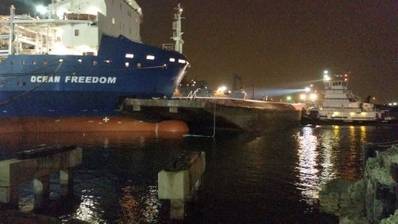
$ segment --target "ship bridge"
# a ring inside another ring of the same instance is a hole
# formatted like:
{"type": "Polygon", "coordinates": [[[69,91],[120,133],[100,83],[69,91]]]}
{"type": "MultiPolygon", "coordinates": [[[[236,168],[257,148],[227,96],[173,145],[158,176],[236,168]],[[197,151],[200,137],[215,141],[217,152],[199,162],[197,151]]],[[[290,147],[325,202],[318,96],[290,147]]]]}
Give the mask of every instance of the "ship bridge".
{"type": "Polygon", "coordinates": [[[142,18],[142,11],[139,5],[133,0],[56,0],[47,6],[43,6],[43,11],[39,13],[40,17],[33,17],[26,15],[15,15],[15,9],[12,5],[10,11],[10,16],[0,16],[0,57],[5,57],[10,54],[32,54],[69,55],[97,55],[102,34],[104,34],[115,37],[123,36],[133,41],[141,42],[140,31],[140,26],[142,18]]]}

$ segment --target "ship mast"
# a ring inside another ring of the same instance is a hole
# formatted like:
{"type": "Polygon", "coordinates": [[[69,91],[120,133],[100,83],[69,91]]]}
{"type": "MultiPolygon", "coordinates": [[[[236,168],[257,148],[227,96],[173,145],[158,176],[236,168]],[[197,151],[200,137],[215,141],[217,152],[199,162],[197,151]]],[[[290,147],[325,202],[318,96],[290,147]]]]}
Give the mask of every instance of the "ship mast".
{"type": "Polygon", "coordinates": [[[180,3],[179,3],[177,7],[175,8],[176,12],[174,15],[174,19],[172,27],[173,31],[173,35],[171,39],[175,41],[175,43],[174,50],[180,53],[184,52],[183,51],[183,47],[184,41],[182,37],[184,33],[182,31],[182,22],[183,16],[182,18],[183,9],[180,3]]]}

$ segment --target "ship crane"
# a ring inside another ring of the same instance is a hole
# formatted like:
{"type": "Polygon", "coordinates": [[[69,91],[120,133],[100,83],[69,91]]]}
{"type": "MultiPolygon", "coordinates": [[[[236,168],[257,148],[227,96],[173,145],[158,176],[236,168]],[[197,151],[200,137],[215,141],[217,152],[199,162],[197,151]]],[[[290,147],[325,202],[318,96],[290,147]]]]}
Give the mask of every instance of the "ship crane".
{"type": "Polygon", "coordinates": [[[176,8],[175,7],[176,12],[174,15],[174,19],[172,29],[173,27],[173,35],[171,39],[175,41],[175,43],[174,50],[180,53],[183,53],[183,47],[184,41],[182,37],[184,33],[182,31],[182,19],[185,19],[182,17],[183,9],[180,3],[179,3],[176,8]]]}
{"type": "Polygon", "coordinates": [[[10,17],[9,24],[10,22],[9,43],[9,49],[8,53],[9,55],[13,55],[14,53],[14,49],[13,45],[15,34],[15,26],[14,22],[15,16],[15,9],[14,5],[11,5],[10,10],[10,17]]]}

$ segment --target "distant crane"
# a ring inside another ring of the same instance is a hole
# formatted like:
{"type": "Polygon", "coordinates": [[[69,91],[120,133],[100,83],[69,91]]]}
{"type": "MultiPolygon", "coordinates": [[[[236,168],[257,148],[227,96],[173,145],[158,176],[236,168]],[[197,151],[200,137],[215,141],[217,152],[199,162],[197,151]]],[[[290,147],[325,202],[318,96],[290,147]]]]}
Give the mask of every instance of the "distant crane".
{"type": "Polygon", "coordinates": [[[235,91],[239,90],[243,88],[242,84],[242,80],[241,76],[237,74],[233,74],[233,83],[232,90],[235,91]]]}

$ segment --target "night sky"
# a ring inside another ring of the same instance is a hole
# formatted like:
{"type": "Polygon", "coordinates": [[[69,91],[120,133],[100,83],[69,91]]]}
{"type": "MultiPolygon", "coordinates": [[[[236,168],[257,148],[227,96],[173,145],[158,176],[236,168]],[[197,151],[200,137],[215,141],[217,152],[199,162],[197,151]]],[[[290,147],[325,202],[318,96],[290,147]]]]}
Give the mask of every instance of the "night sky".
{"type": "MultiPolygon", "coordinates": [[[[306,85],[305,81],[320,79],[322,70],[328,69],[334,73],[351,72],[352,90],[363,98],[370,94],[376,96],[379,102],[398,100],[398,1],[358,0],[343,1],[329,0],[271,0],[138,0],[144,12],[144,22],[142,26],[143,42],[159,46],[163,43],[170,42],[173,7],[179,2],[183,3],[185,20],[184,25],[185,52],[192,66],[188,73],[189,77],[201,80],[207,80],[212,87],[222,84],[232,85],[232,74],[236,73],[242,76],[245,87],[255,86],[259,88],[301,88],[306,85]]],[[[0,0],[4,12],[4,4],[16,1],[0,0]]]]}

